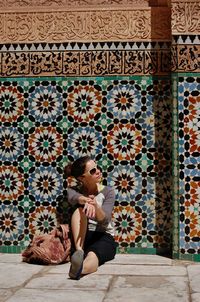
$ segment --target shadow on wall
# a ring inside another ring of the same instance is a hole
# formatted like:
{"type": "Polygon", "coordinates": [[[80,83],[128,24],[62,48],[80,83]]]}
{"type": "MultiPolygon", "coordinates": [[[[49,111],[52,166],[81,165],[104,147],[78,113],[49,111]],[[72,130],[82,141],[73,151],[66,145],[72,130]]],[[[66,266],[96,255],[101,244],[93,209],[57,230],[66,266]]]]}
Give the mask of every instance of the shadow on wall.
{"type": "Polygon", "coordinates": [[[173,185],[172,180],[172,148],[173,150],[172,141],[172,117],[173,107],[171,89],[171,76],[170,72],[171,60],[171,39],[172,35],[171,30],[171,1],[160,1],[150,0],[148,4],[152,7],[151,14],[151,35],[152,39],[157,35],[159,31],[162,32],[163,36],[160,41],[157,42],[163,50],[159,55],[158,51],[158,62],[162,62],[162,65],[160,69],[163,74],[167,75],[166,81],[158,83],[157,78],[153,79],[153,90],[154,94],[152,100],[155,123],[154,127],[155,131],[155,145],[154,156],[155,178],[155,212],[156,216],[155,229],[155,247],[157,247],[157,254],[172,257],[172,243],[173,221],[172,188],[173,185]],[[163,17],[167,14],[168,18],[163,17]],[[165,58],[159,58],[161,55],[165,58]],[[157,9],[159,13],[155,13],[157,9]]]}
{"type": "Polygon", "coordinates": [[[153,97],[153,106],[155,122],[155,151],[154,155],[155,177],[155,201],[156,223],[155,229],[156,233],[155,243],[160,247],[156,250],[158,254],[163,254],[167,256],[171,257],[172,253],[172,231],[173,223],[172,200],[172,129],[172,98],[170,92],[171,82],[169,78],[165,83],[162,83],[162,89],[157,89],[158,84],[157,80],[153,80],[154,86],[153,90],[155,94],[153,97]]]}

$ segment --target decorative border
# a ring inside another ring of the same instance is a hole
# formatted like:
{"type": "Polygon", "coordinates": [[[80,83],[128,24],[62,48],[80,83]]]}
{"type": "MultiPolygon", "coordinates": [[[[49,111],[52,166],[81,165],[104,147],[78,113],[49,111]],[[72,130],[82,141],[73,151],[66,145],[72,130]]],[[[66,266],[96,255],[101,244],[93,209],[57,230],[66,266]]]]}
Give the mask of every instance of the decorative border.
{"type": "Polygon", "coordinates": [[[192,35],[173,35],[172,38],[172,44],[181,44],[192,45],[190,44],[200,45],[200,35],[190,34],[192,35]]]}
{"type": "Polygon", "coordinates": [[[117,41],[113,41],[111,42],[89,42],[85,43],[79,42],[52,43],[26,43],[17,44],[19,43],[12,44],[6,43],[8,44],[0,44],[0,52],[24,52],[31,51],[29,52],[42,51],[70,51],[75,50],[75,51],[79,50],[80,51],[93,50],[97,51],[102,50],[155,50],[165,49],[164,50],[171,48],[171,43],[163,41],[147,42],[117,41]]]}
{"type": "MultiPolygon", "coordinates": [[[[125,248],[117,247],[117,254],[148,254],[157,254],[157,250],[154,248],[125,248]]],[[[21,253],[25,248],[26,247],[16,246],[0,246],[0,253],[21,253]]]]}
{"type": "Polygon", "coordinates": [[[42,75],[49,76],[61,75],[74,77],[83,76],[100,76],[123,75],[164,75],[169,73],[170,63],[170,52],[167,50],[129,50],[125,51],[113,50],[108,51],[83,51],[55,52],[6,52],[0,54],[0,76],[4,77],[17,76],[40,76],[42,75]]]}
{"type": "Polygon", "coordinates": [[[0,14],[0,38],[1,44],[10,43],[57,42],[75,42],[80,41],[84,42],[97,41],[140,41],[163,40],[167,41],[171,40],[170,19],[170,10],[168,7],[138,8],[126,7],[125,9],[120,7],[119,9],[110,9],[106,8],[96,9],[91,9],[87,8],[78,10],[35,11],[17,12],[8,11],[0,14]]]}
{"type": "Polygon", "coordinates": [[[192,72],[199,73],[200,71],[200,35],[175,35],[172,37],[171,56],[171,71],[174,72],[192,72]]]}
{"type": "Polygon", "coordinates": [[[82,0],[71,1],[67,0],[49,0],[51,1],[43,0],[30,1],[24,0],[20,1],[6,0],[0,0],[1,15],[0,22],[0,39],[1,43],[6,43],[19,42],[23,43],[28,42],[40,42],[44,41],[49,42],[80,41],[93,41],[136,40],[170,40],[171,34],[176,35],[181,34],[186,35],[190,34],[194,35],[200,33],[200,2],[196,0],[171,0],[171,6],[168,0],[159,0],[155,1],[145,0],[93,0],[86,1],[82,0]]]}
{"type": "Polygon", "coordinates": [[[180,0],[172,0],[172,18],[171,22],[172,26],[172,33],[173,35],[180,34],[199,34],[200,30],[200,2],[196,0],[178,1],[180,0]]]}
{"type": "Polygon", "coordinates": [[[179,205],[179,165],[178,156],[179,158],[178,149],[178,116],[178,79],[177,74],[173,74],[172,77],[172,84],[173,106],[173,113],[172,117],[173,121],[173,128],[172,143],[173,147],[172,152],[172,161],[173,169],[172,167],[173,183],[172,195],[173,205],[173,239],[172,246],[173,250],[172,251],[174,258],[178,258],[179,250],[179,229],[180,217],[179,210],[180,212],[179,205]]]}
{"type": "Polygon", "coordinates": [[[192,72],[199,73],[200,71],[200,45],[194,45],[196,44],[191,45],[183,44],[181,45],[174,45],[172,46],[171,63],[171,71],[174,72],[192,72]]]}
{"type": "MultiPolygon", "coordinates": [[[[0,52],[0,77],[21,76],[68,76],[72,77],[85,76],[94,76],[133,75],[163,75],[168,74],[171,72],[191,72],[200,73],[200,45],[174,45],[171,53],[169,49],[146,49],[118,50],[91,50],[79,51],[81,50],[57,51],[52,49],[52,51],[18,51],[0,52]]],[[[87,48],[85,44],[82,44],[82,48],[87,48]]],[[[38,49],[42,49],[39,45],[38,49]]]]}
{"type": "Polygon", "coordinates": [[[124,4],[131,5],[129,4],[142,5],[148,5],[149,1],[150,0],[72,0],[74,1],[68,0],[15,0],[0,0],[0,7],[52,7],[58,7],[69,6],[67,7],[83,6],[110,5],[116,5],[124,4]]]}
{"type": "Polygon", "coordinates": [[[102,6],[119,6],[130,5],[143,7],[150,6],[168,6],[169,4],[169,0],[72,0],[74,1],[68,0],[0,0],[0,7],[3,8],[14,8],[18,7],[22,8],[43,7],[58,7],[82,7],[89,6],[93,7],[102,6]]]}

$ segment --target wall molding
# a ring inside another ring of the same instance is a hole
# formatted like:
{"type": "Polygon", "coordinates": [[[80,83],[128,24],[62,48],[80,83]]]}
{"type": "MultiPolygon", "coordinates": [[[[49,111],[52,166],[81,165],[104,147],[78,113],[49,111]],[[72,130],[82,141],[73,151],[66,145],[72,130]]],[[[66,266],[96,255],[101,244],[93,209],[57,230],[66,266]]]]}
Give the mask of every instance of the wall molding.
{"type": "Polygon", "coordinates": [[[200,2],[196,0],[119,0],[49,0],[0,0],[0,43],[31,43],[48,42],[46,43],[80,41],[84,42],[95,41],[147,41],[166,40],[170,41],[171,35],[192,35],[198,35],[200,31],[200,2]]]}
{"type": "Polygon", "coordinates": [[[164,40],[168,41],[171,39],[170,20],[170,9],[166,7],[140,8],[112,9],[98,9],[94,10],[90,9],[84,10],[65,10],[32,12],[8,12],[0,13],[0,38],[1,44],[10,43],[30,43],[45,42],[49,43],[56,42],[75,42],[80,41],[84,42],[97,41],[153,41],[164,40]]]}
{"type": "Polygon", "coordinates": [[[21,76],[69,76],[73,77],[86,76],[104,76],[123,75],[127,76],[134,75],[164,75],[169,73],[170,59],[170,54],[169,50],[126,50],[111,50],[93,51],[90,50],[86,51],[67,51],[59,52],[55,51],[33,52],[5,52],[0,53],[0,77],[21,76]]]}
{"type": "Polygon", "coordinates": [[[34,9],[38,7],[48,7],[55,8],[66,7],[70,8],[71,7],[75,8],[80,7],[94,7],[96,8],[101,6],[102,7],[124,6],[129,5],[133,5],[134,7],[161,6],[169,6],[169,0],[72,0],[74,1],[68,0],[0,0],[0,8],[6,9],[10,9],[15,8],[22,10],[25,8],[34,8],[34,9]]]}

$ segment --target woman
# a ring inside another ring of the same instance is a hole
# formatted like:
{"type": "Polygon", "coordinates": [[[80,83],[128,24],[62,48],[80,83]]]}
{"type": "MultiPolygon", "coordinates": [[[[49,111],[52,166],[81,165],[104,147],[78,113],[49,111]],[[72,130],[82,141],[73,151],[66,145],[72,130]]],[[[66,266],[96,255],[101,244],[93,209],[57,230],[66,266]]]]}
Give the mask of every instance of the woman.
{"type": "Polygon", "coordinates": [[[76,179],[78,183],[76,187],[70,188],[67,189],[68,199],[69,206],[74,206],[74,211],[71,218],[71,229],[73,240],[74,249],[75,251],[71,257],[71,264],[69,272],[69,277],[78,280],[83,275],[95,272],[99,266],[115,257],[117,245],[113,239],[114,231],[111,219],[115,198],[114,189],[100,184],[102,175],[95,162],[87,155],[76,160],[73,164],[69,164],[66,168],[65,172],[67,177],[72,176],[76,179]]]}

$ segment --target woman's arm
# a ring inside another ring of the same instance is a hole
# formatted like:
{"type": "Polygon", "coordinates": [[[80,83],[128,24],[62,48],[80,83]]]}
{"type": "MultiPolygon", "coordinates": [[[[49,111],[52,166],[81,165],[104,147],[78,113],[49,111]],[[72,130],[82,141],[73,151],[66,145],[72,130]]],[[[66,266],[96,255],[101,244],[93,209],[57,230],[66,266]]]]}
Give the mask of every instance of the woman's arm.
{"type": "Polygon", "coordinates": [[[104,192],[105,200],[103,201],[102,208],[105,213],[105,216],[109,223],[111,221],[113,208],[115,203],[115,192],[113,187],[105,187],[105,194],[104,192]]]}
{"type": "Polygon", "coordinates": [[[69,204],[74,205],[75,205],[79,203],[79,197],[83,194],[81,194],[75,190],[71,188],[67,188],[67,200],[69,204]]]}
{"type": "Polygon", "coordinates": [[[72,204],[70,205],[82,204],[80,205],[85,205],[87,203],[91,203],[92,199],[89,197],[87,197],[82,194],[78,192],[74,189],[70,188],[67,188],[67,197],[68,203],[72,204]]]}
{"type": "Polygon", "coordinates": [[[115,200],[115,193],[113,188],[111,187],[105,187],[103,191],[96,196],[94,204],[96,212],[96,220],[99,222],[109,223],[111,221],[112,215],[112,211],[114,206],[115,200]]]}
{"type": "Polygon", "coordinates": [[[94,202],[95,213],[95,217],[96,221],[100,222],[105,220],[106,215],[103,209],[101,209],[103,208],[99,206],[97,202],[95,204],[94,202]]]}
{"type": "Polygon", "coordinates": [[[68,203],[69,203],[74,206],[74,205],[79,204],[83,206],[83,211],[88,218],[94,218],[96,213],[96,210],[93,204],[93,199],[90,198],[83,195],[75,190],[71,188],[69,188],[67,189],[68,195],[68,199],[67,197],[68,203]]]}

